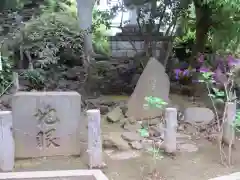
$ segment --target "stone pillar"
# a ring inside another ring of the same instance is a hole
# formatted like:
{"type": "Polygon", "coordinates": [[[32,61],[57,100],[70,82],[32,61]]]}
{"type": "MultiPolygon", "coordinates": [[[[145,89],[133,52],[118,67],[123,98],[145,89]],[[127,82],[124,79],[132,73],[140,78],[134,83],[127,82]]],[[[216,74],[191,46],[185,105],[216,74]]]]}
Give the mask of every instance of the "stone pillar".
{"type": "Polygon", "coordinates": [[[0,111],[0,169],[3,171],[12,171],[14,167],[15,151],[14,141],[12,133],[12,112],[10,111],[0,111]]]}
{"type": "Polygon", "coordinates": [[[177,109],[175,108],[166,108],[165,113],[165,122],[164,139],[164,147],[166,152],[168,153],[172,153],[176,152],[176,142],[177,124],[177,109]]]}
{"type": "Polygon", "coordinates": [[[234,102],[228,102],[227,104],[226,102],[225,112],[226,114],[223,125],[223,142],[229,145],[230,145],[234,144],[235,138],[235,130],[233,126],[234,120],[235,122],[236,110],[236,103],[234,102]]]}
{"type": "Polygon", "coordinates": [[[88,124],[88,147],[89,161],[89,165],[90,169],[95,168],[100,168],[104,166],[104,164],[102,156],[102,147],[101,132],[100,121],[101,119],[100,110],[97,109],[87,110],[88,124]]]}

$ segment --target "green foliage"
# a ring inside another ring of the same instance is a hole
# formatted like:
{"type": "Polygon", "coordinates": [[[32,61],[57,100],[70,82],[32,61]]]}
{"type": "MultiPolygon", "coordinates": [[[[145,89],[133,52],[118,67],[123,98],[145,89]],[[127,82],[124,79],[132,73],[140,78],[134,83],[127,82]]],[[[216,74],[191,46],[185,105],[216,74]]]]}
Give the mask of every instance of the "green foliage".
{"type": "Polygon", "coordinates": [[[227,53],[231,52],[232,54],[236,51],[239,51],[240,33],[240,21],[239,23],[240,11],[239,0],[203,0],[203,4],[204,4],[211,8],[211,18],[212,20],[210,34],[210,41],[213,48],[221,53],[227,53]]]}
{"type": "Polygon", "coordinates": [[[139,130],[139,134],[140,132],[141,137],[149,137],[149,133],[147,129],[148,128],[143,128],[139,130]]]}
{"type": "Polygon", "coordinates": [[[152,108],[162,108],[166,105],[169,104],[160,98],[152,96],[147,96],[149,97],[145,97],[145,101],[148,103],[143,105],[145,106],[143,107],[152,108]]]}
{"type": "Polygon", "coordinates": [[[110,55],[110,47],[108,39],[103,33],[100,29],[97,29],[93,34],[93,47],[94,49],[97,54],[102,54],[108,56],[110,55]]]}
{"type": "Polygon", "coordinates": [[[240,128],[239,130],[240,124],[240,110],[237,110],[235,120],[233,124],[233,126],[236,130],[236,131],[240,132],[240,128]]]}
{"type": "Polygon", "coordinates": [[[12,64],[10,60],[6,57],[0,56],[0,57],[2,61],[2,66],[3,70],[1,71],[0,72],[0,93],[4,91],[2,90],[6,90],[4,89],[8,87],[7,86],[11,83],[12,79],[12,72],[11,67],[12,69],[12,64]]]}
{"type": "MultiPolygon", "coordinates": [[[[176,26],[177,20],[178,18],[181,14],[181,10],[179,6],[179,1],[171,0],[166,1],[164,0],[161,0],[157,1],[147,1],[151,3],[151,7],[150,9],[149,4],[143,5],[138,9],[138,17],[137,21],[140,28],[143,32],[154,33],[165,32],[166,37],[167,36],[171,36],[172,34],[171,30],[176,26]]],[[[138,3],[142,4],[142,1],[138,3]]]]}
{"type": "Polygon", "coordinates": [[[57,0],[59,1],[53,0],[44,0],[44,2],[41,7],[41,8],[43,11],[56,12],[65,11],[70,9],[68,8],[74,7],[72,6],[76,7],[74,2],[76,1],[70,0],[57,0]]]}
{"type": "Polygon", "coordinates": [[[93,11],[93,22],[92,26],[93,36],[93,46],[96,53],[105,55],[109,56],[110,54],[110,47],[107,36],[106,35],[106,30],[110,29],[111,21],[114,15],[114,12],[110,11],[102,11],[95,9],[93,11]]]}
{"type": "Polygon", "coordinates": [[[185,31],[187,32],[183,34],[185,35],[180,36],[175,38],[174,43],[174,52],[176,56],[179,60],[185,60],[189,57],[191,56],[193,46],[196,39],[195,35],[195,31],[191,31],[191,29],[190,28],[185,31]]]}
{"type": "MultiPolygon", "coordinates": [[[[144,104],[144,108],[159,108],[161,109],[169,103],[165,102],[163,99],[156,97],[152,96],[148,96],[144,98],[147,103],[148,104],[144,104]]],[[[153,155],[154,159],[155,160],[159,160],[163,158],[163,156],[161,156],[161,152],[163,152],[158,148],[160,147],[155,147],[154,145],[156,144],[153,144],[153,147],[150,148],[146,151],[149,153],[153,155]]],[[[149,133],[150,134],[148,130],[148,127],[146,127],[141,129],[140,128],[139,132],[142,137],[149,137],[149,133]]]]}
{"type": "Polygon", "coordinates": [[[25,26],[14,36],[18,37],[15,40],[15,47],[16,51],[21,46],[24,52],[29,52],[34,61],[34,65],[45,67],[49,64],[57,64],[59,60],[65,60],[65,53],[69,54],[67,60],[76,58],[74,57],[79,57],[82,55],[83,47],[83,35],[78,25],[78,22],[76,18],[64,12],[49,13],[47,12],[37,18],[33,18],[31,21],[27,22],[25,26]]]}
{"type": "Polygon", "coordinates": [[[45,77],[44,79],[44,74],[43,70],[39,69],[32,69],[34,70],[29,69],[29,70],[24,71],[22,75],[22,76],[25,80],[29,81],[30,85],[29,89],[35,89],[39,90],[43,88],[44,87],[45,77]]]}

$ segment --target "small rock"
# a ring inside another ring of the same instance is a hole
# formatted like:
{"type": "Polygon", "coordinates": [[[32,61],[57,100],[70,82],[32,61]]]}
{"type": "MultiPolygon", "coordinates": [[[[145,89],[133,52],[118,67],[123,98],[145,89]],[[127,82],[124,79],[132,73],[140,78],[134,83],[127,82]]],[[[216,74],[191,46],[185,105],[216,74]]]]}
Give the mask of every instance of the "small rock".
{"type": "Polygon", "coordinates": [[[102,100],[101,100],[100,104],[103,105],[110,107],[115,105],[116,103],[112,101],[102,100]]]}
{"type": "Polygon", "coordinates": [[[134,132],[126,132],[122,133],[121,137],[125,140],[129,142],[136,141],[141,141],[143,139],[138,133],[134,132]]]}
{"type": "Polygon", "coordinates": [[[155,119],[145,120],[143,121],[143,125],[144,127],[153,126],[158,124],[161,123],[161,122],[160,118],[153,118],[155,119]]]}
{"type": "Polygon", "coordinates": [[[200,107],[190,107],[186,109],[184,113],[184,120],[189,123],[194,124],[199,124],[201,125],[210,123],[214,118],[214,114],[212,110],[208,108],[200,107]]]}
{"type": "Polygon", "coordinates": [[[185,132],[187,132],[187,133],[192,135],[197,134],[195,133],[199,130],[196,128],[197,127],[190,124],[186,124],[188,125],[185,125],[185,132]]]}
{"type": "Polygon", "coordinates": [[[100,111],[102,115],[104,115],[108,113],[109,111],[109,107],[104,105],[101,105],[100,107],[100,111]]]}
{"type": "Polygon", "coordinates": [[[184,134],[180,133],[177,133],[176,136],[177,140],[187,140],[191,139],[191,136],[189,135],[184,134]]]}
{"type": "Polygon", "coordinates": [[[121,109],[124,116],[125,116],[128,109],[127,105],[125,104],[124,104],[120,106],[121,109]]]}
{"type": "Polygon", "coordinates": [[[185,128],[184,125],[179,125],[177,129],[179,131],[184,131],[185,128]]]}
{"type": "Polygon", "coordinates": [[[163,132],[161,131],[162,130],[158,128],[160,127],[151,126],[150,129],[150,134],[155,137],[160,137],[163,132]]]}
{"type": "Polygon", "coordinates": [[[5,94],[1,96],[0,99],[0,103],[1,103],[7,106],[11,106],[12,95],[5,94]]]}
{"type": "Polygon", "coordinates": [[[107,155],[113,160],[125,160],[133,158],[136,158],[140,156],[141,155],[140,152],[131,150],[127,150],[129,151],[117,152],[106,152],[107,155]]]}
{"type": "Polygon", "coordinates": [[[139,150],[143,149],[143,145],[138,141],[132,141],[134,142],[129,142],[129,145],[134,149],[139,150]]]}
{"type": "Polygon", "coordinates": [[[123,126],[124,129],[129,131],[132,132],[136,132],[143,127],[138,123],[134,124],[129,124],[131,123],[126,122],[123,126]]]}
{"type": "Polygon", "coordinates": [[[122,110],[119,108],[121,107],[117,107],[115,108],[110,112],[107,114],[107,120],[110,122],[114,123],[120,121],[123,117],[122,110]]]}
{"type": "Polygon", "coordinates": [[[194,152],[198,151],[198,147],[196,145],[192,144],[186,144],[188,143],[184,144],[180,144],[179,146],[179,150],[182,152],[194,152]]]}
{"type": "Polygon", "coordinates": [[[128,120],[130,124],[134,124],[137,123],[136,119],[132,117],[129,117],[128,120]]]}
{"type": "Polygon", "coordinates": [[[154,141],[153,140],[145,139],[144,140],[143,139],[141,143],[143,147],[145,150],[152,148],[154,141]]]}
{"type": "Polygon", "coordinates": [[[129,146],[127,142],[122,139],[121,134],[123,133],[119,132],[112,132],[108,133],[109,134],[103,136],[103,148],[108,149],[126,150],[130,149],[129,148],[129,146]]]}

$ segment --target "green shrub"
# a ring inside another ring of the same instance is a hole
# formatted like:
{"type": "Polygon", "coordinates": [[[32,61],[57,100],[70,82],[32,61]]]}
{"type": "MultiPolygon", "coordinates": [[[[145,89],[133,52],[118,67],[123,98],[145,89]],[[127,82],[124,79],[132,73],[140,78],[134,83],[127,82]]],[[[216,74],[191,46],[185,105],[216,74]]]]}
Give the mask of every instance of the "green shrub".
{"type": "Polygon", "coordinates": [[[16,37],[14,45],[15,52],[19,52],[19,47],[22,46],[24,52],[29,52],[33,61],[34,66],[40,67],[38,66],[44,67],[49,64],[57,64],[60,60],[65,61],[76,60],[76,58],[80,59],[83,51],[83,34],[80,29],[78,23],[77,18],[71,16],[67,13],[63,12],[49,13],[51,12],[45,12],[39,18],[34,18],[26,23],[25,27],[15,34],[16,37]],[[68,55],[67,60],[66,58],[66,54],[68,55]]]}
{"type": "Polygon", "coordinates": [[[24,71],[22,75],[24,79],[29,81],[30,85],[29,89],[35,89],[39,90],[44,88],[44,86],[45,78],[44,73],[42,69],[36,69],[30,70],[31,69],[24,71]]]}

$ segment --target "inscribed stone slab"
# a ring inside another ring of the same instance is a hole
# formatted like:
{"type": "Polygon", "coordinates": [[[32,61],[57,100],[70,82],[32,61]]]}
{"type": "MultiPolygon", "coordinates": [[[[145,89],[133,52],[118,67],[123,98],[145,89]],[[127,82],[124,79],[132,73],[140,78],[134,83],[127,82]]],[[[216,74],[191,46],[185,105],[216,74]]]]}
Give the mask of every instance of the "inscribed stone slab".
{"type": "Polygon", "coordinates": [[[80,141],[79,137],[80,131],[79,131],[81,115],[81,96],[76,92],[17,92],[14,96],[12,102],[13,124],[13,129],[15,141],[15,157],[18,158],[41,157],[45,156],[68,155],[80,155],[80,141]]]}
{"type": "Polygon", "coordinates": [[[167,102],[169,101],[168,96],[169,96],[170,84],[169,78],[167,74],[165,73],[165,69],[161,63],[159,62],[154,58],[150,58],[150,59],[142,74],[139,79],[134,91],[129,100],[128,105],[128,109],[127,116],[129,117],[133,117],[137,119],[153,118],[161,115],[162,113],[163,112],[159,109],[155,108],[148,109],[144,109],[144,105],[147,102],[143,99],[147,96],[154,96],[162,99],[167,102]]]}

